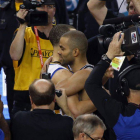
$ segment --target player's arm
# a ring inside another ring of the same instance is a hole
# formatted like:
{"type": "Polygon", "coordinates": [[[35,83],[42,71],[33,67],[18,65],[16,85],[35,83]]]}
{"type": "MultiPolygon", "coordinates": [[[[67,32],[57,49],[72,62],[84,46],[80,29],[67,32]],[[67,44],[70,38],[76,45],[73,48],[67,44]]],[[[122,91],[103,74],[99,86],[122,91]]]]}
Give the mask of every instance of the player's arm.
{"type": "Polygon", "coordinates": [[[68,100],[67,102],[67,97],[65,93],[65,91],[66,90],[62,89],[61,88],[62,94],[59,98],[56,94],[55,97],[57,103],[66,115],[72,117],[74,120],[74,117],[68,106],[68,102],[67,104],[68,100]]]}
{"type": "Polygon", "coordinates": [[[65,80],[71,77],[72,75],[72,73],[65,69],[61,69],[59,70],[53,75],[52,79],[51,79],[54,84],[55,85],[61,81],[65,80]]]}
{"type": "MultiPolygon", "coordinates": [[[[71,77],[60,82],[56,85],[56,89],[63,88],[67,91],[66,92],[67,96],[75,95],[75,94],[84,89],[85,83],[85,82],[87,79],[91,71],[92,70],[86,69],[82,69],[84,70],[81,70],[73,74],[71,77]]],[[[112,76],[112,68],[111,71],[111,75],[108,71],[106,75],[106,76],[103,77],[102,83],[105,84],[109,77],[107,77],[107,75],[110,76],[108,75],[112,76]]]]}
{"type": "Polygon", "coordinates": [[[107,3],[105,1],[95,0],[89,0],[87,4],[88,8],[95,19],[98,23],[100,25],[102,25],[107,13],[107,8],[105,4],[107,3]]]}
{"type": "Polygon", "coordinates": [[[83,69],[85,70],[81,70],[73,74],[71,77],[59,82],[56,86],[56,89],[63,88],[65,89],[67,96],[70,96],[75,94],[84,89],[85,82],[89,75],[91,71],[89,70],[83,69]]]}
{"type": "MultiPolygon", "coordinates": [[[[18,31],[10,47],[10,55],[13,60],[20,60],[21,56],[22,57],[24,46],[24,39],[25,31],[27,24],[28,23],[23,23],[25,24],[20,24],[18,31]]],[[[17,18],[18,17],[22,19],[24,19],[27,14],[27,13],[26,9],[20,9],[17,14],[17,18]]]]}
{"type": "MultiPolygon", "coordinates": [[[[83,101],[79,101],[77,93],[76,95],[70,96],[68,98],[68,106],[74,117],[75,118],[80,115],[83,114],[87,113],[91,113],[95,111],[96,109],[94,105],[91,100],[83,101]]],[[[57,71],[54,75],[52,79],[52,81],[56,86],[56,82],[57,84],[58,82],[64,80],[62,81],[66,81],[72,76],[72,72],[71,74],[68,70],[65,69],[62,69],[62,70],[57,71]]],[[[65,91],[67,90],[66,88],[65,91]]]]}
{"type": "Polygon", "coordinates": [[[91,100],[79,101],[78,96],[78,94],[75,94],[77,95],[69,96],[67,100],[68,102],[68,106],[74,117],[75,118],[79,116],[80,115],[94,112],[96,109],[96,107],[94,105],[91,100]]]}

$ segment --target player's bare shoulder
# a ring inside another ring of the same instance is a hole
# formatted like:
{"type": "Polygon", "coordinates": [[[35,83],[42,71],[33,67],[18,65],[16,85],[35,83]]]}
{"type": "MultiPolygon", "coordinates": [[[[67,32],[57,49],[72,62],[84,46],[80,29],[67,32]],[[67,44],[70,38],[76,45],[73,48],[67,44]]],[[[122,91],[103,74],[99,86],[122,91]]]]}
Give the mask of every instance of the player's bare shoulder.
{"type": "Polygon", "coordinates": [[[75,76],[80,79],[84,82],[86,81],[84,80],[86,80],[93,69],[95,67],[92,65],[88,64],[83,67],[78,71],[74,73],[75,76]]]}

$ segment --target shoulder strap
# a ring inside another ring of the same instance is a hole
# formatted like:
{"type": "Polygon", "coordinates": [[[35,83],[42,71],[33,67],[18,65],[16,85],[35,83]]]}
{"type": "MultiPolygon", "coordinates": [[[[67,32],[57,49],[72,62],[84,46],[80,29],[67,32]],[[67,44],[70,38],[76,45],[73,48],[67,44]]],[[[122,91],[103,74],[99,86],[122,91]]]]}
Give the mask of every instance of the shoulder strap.
{"type": "Polygon", "coordinates": [[[90,68],[91,69],[95,68],[94,67],[94,66],[90,64],[88,64],[84,66],[79,70],[90,68]]]}

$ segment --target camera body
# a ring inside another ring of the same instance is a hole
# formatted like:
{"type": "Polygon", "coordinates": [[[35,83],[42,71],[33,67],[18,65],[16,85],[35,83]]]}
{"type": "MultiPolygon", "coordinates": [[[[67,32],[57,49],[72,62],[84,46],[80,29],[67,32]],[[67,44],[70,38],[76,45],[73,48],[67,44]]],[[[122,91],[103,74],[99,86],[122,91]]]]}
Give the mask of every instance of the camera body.
{"type": "Polygon", "coordinates": [[[132,25],[132,23],[129,23],[125,24],[124,23],[116,25],[108,24],[100,26],[99,31],[100,35],[98,36],[99,46],[99,50],[103,50],[102,51],[102,52],[100,51],[100,53],[105,53],[107,52],[109,45],[112,40],[113,37],[116,32],[121,31],[124,33],[124,38],[123,42],[121,46],[122,51],[125,52],[125,56],[129,55],[133,55],[138,56],[140,55],[140,25],[138,24],[134,26],[130,27],[129,28],[130,24],[132,25]]]}
{"type": "Polygon", "coordinates": [[[59,97],[62,95],[62,91],[60,90],[55,90],[56,95],[59,97]]]}
{"type": "Polygon", "coordinates": [[[25,18],[25,19],[29,26],[44,26],[48,24],[48,13],[44,11],[37,11],[36,9],[37,7],[41,7],[43,5],[55,5],[55,4],[54,0],[43,0],[39,1],[35,0],[23,0],[23,4],[21,5],[20,6],[21,9],[28,9],[28,13],[25,18]]]}
{"type": "Polygon", "coordinates": [[[51,78],[51,74],[49,73],[43,73],[42,75],[42,79],[50,80],[51,78]]]}

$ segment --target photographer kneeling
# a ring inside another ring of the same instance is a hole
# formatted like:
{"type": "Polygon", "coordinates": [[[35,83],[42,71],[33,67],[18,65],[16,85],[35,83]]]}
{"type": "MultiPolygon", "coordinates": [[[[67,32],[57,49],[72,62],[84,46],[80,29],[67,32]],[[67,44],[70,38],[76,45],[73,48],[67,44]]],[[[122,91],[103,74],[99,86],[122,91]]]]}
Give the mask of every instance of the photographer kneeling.
{"type": "Polygon", "coordinates": [[[123,56],[124,52],[122,52],[121,47],[122,41],[123,43],[124,35],[119,32],[114,35],[114,36],[112,41],[109,46],[108,50],[106,54],[102,56],[102,60],[99,61],[99,62],[94,68],[86,82],[85,87],[87,93],[99,112],[104,117],[106,124],[113,129],[116,135],[117,139],[118,140],[125,139],[129,140],[136,139],[140,139],[140,132],[139,134],[140,126],[140,118],[139,120],[140,112],[140,79],[138,75],[140,75],[140,65],[132,65],[128,67],[123,71],[120,74],[118,78],[118,82],[120,94],[122,93],[127,97],[128,105],[123,104],[125,103],[118,102],[115,100],[110,96],[108,94],[102,87],[102,78],[106,70],[110,65],[111,61],[114,57],[119,56],[123,56]],[[120,37],[121,34],[121,38],[120,37]]]}

